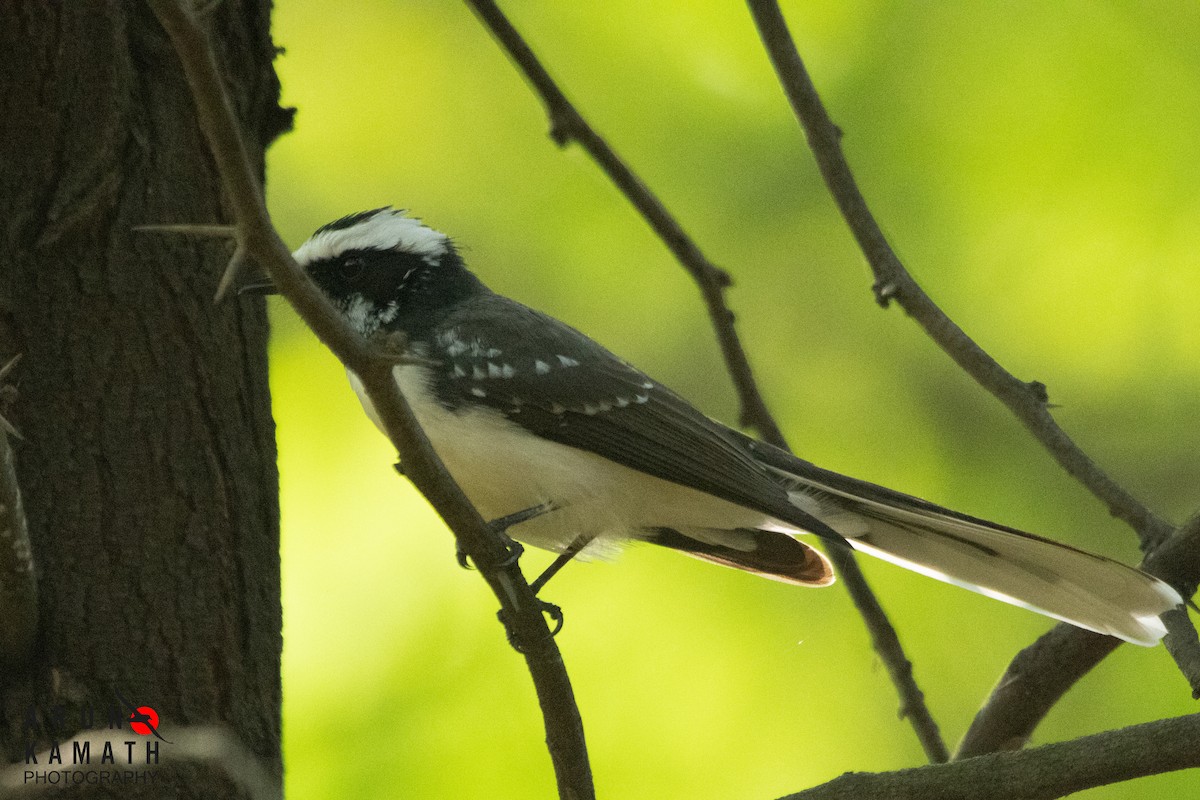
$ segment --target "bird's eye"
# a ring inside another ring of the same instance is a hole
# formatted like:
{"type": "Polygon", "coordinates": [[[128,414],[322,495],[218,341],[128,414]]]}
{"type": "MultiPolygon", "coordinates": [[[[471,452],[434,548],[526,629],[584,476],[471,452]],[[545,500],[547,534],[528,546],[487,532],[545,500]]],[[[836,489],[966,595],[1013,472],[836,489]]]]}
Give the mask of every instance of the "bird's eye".
{"type": "Polygon", "coordinates": [[[342,278],[352,281],[361,278],[365,270],[365,260],[359,257],[351,257],[342,261],[339,267],[339,271],[342,278]]]}

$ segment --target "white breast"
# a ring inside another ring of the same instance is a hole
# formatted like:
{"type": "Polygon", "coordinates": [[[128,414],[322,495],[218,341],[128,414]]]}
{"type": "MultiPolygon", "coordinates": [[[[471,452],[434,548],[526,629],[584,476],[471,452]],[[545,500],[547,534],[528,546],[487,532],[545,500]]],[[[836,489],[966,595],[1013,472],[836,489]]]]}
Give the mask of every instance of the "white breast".
{"type": "MultiPolygon", "coordinates": [[[[680,529],[727,529],[757,527],[768,522],[764,515],[689,488],[642,473],[594,454],[537,437],[505,418],[500,412],[487,408],[451,413],[435,401],[429,388],[429,370],[424,366],[406,365],[395,367],[396,380],[437,453],[484,519],[491,520],[551,501],[560,508],[510,529],[509,534],[520,541],[559,552],[581,535],[596,541],[588,550],[598,555],[627,539],[636,538],[638,529],[661,527],[680,529]]],[[[347,374],[368,415],[379,426],[378,420],[356,374],[347,374]]]]}

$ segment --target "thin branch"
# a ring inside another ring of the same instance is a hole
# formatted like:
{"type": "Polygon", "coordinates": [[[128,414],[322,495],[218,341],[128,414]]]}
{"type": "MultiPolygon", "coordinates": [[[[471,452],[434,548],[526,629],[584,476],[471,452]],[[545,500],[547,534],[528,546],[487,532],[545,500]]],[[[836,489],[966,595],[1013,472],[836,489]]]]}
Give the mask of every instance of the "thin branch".
{"type": "Polygon", "coordinates": [[[1059,623],[1015,656],[974,718],[955,752],[956,761],[998,751],[1020,749],[1028,742],[1037,726],[1072,686],[1122,644],[1121,640],[1059,623]]]}
{"type": "Polygon", "coordinates": [[[1172,771],[1200,767],[1200,713],[1188,716],[1166,719],[1022,751],[997,753],[970,759],[887,773],[847,773],[823,785],[787,796],[781,800],[896,800],[900,798],[937,798],[943,800],[1051,800],[1086,789],[1172,771]]]}
{"type": "Polygon", "coordinates": [[[190,3],[181,4],[175,0],[149,0],[180,58],[197,110],[199,122],[211,150],[235,216],[239,248],[270,274],[276,286],[320,339],[361,380],[392,443],[401,455],[406,475],[449,525],[463,552],[467,553],[499,600],[511,642],[526,658],[542,710],[547,738],[561,797],[582,800],[595,798],[582,723],[563,661],[543,616],[541,604],[530,589],[505,541],[485,524],[436,455],[392,378],[394,358],[369,344],[354,333],[298,267],[269,220],[259,183],[250,161],[207,36],[190,3]]]}
{"type": "MultiPolygon", "coordinates": [[[[1177,588],[1185,598],[1193,598],[1200,583],[1200,512],[1197,512],[1168,539],[1143,561],[1142,568],[1177,588]]],[[[1168,630],[1164,644],[1189,684],[1193,699],[1200,699],[1200,642],[1185,607],[1165,613],[1162,619],[1168,630]]]]}
{"type": "Polygon", "coordinates": [[[913,675],[913,665],[907,657],[896,632],[867,582],[851,548],[834,546],[825,548],[860,615],[866,620],[873,647],[885,666],[900,698],[899,717],[908,719],[929,761],[933,763],[941,763],[949,760],[950,755],[939,728],[913,675]]]}
{"type": "MultiPolygon", "coordinates": [[[[1121,644],[1117,639],[1100,635],[1065,624],[1059,624],[1017,655],[1006,669],[993,691],[973,720],[957,749],[955,758],[967,758],[994,751],[1021,748],[1029,739],[1038,724],[1074,684],[1121,644]]],[[[1186,596],[1194,594],[1200,574],[1200,515],[1196,515],[1142,563],[1142,568],[1181,589],[1186,596]]],[[[1169,631],[1165,642],[1188,682],[1194,698],[1200,697],[1200,648],[1186,611],[1180,610],[1162,615],[1169,631]]]]}
{"type": "MultiPolygon", "coordinates": [[[[1143,551],[1156,554],[1149,569],[1164,578],[1169,565],[1157,556],[1158,547],[1171,536],[1172,527],[1149,510],[1097,466],[1061,428],[1050,413],[1045,385],[1020,381],[983,350],[936,305],[909,274],[892,249],[861,194],[840,146],[841,132],[831,120],[809,76],[775,0],[748,0],[750,11],[780,81],[805,134],[825,182],[875,275],[875,298],[885,308],[893,298],[961,368],[1008,407],[1063,468],[1109,508],[1110,513],[1137,531],[1143,551]]],[[[972,727],[990,731],[999,722],[1014,720],[1020,723],[997,725],[1002,734],[977,738],[969,731],[961,755],[977,754],[985,741],[988,748],[1021,746],[1061,694],[1119,644],[1116,639],[1099,640],[1091,633],[1061,625],[1018,655],[972,727]],[[1030,692],[1042,700],[1031,704],[1030,692]]],[[[1199,657],[1195,634],[1184,614],[1164,615],[1171,632],[1167,646],[1196,691],[1199,657]]],[[[1191,585],[1185,597],[1194,594],[1196,571],[1167,581],[1178,588],[1191,585]]]]}
{"type": "Polygon", "coordinates": [[[733,315],[724,302],[724,292],[732,283],[730,275],[708,259],[661,201],[583,117],[552,78],[520,34],[492,0],[465,0],[523,73],[545,106],[550,124],[550,136],[561,147],[575,141],[586,151],[644,218],[698,285],[714,328],[727,368],[733,378],[740,404],[740,421],[743,426],[755,429],[767,442],[786,448],[784,437],[769,411],[755,381],[746,353],[733,325],[733,315]]]}
{"type": "MultiPolygon", "coordinates": [[[[545,106],[550,122],[550,136],[562,147],[572,141],[579,143],[651,226],[699,286],[741,404],[741,425],[756,429],[765,441],[787,450],[787,442],[763,400],[735,327],[734,316],[724,302],[724,292],[732,283],[727,273],[712,264],[650,189],[611,148],[568,99],[515,28],[492,0],[465,0],[520,69],[545,106]]],[[[930,761],[946,761],[949,753],[912,674],[912,667],[901,646],[895,630],[865,580],[850,550],[831,547],[829,554],[862,617],[878,655],[885,664],[901,698],[901,715],[909,719],[930,761]]]]}
{"type": "Polygon", "coordinates": [[[840,142],[841,132],[828,115],[802,61],[775,0],[748,0],[750,11],[780,81],[804,132],[827,187],[874,273],[874,295],[882,307],[894,299],[962,369],[1009,408],[1064,469],[1106,505],[1112,515],[1128,523],[1138,534],[1145,550],[1167,537],[1171,528],[1110,477],[1076,445],[1050,414],[1046,386],[1037,382],[1023,382],[1011,374],[977,344],[934,303],[900,262],[868,207],[842,151],[840,142]]]}

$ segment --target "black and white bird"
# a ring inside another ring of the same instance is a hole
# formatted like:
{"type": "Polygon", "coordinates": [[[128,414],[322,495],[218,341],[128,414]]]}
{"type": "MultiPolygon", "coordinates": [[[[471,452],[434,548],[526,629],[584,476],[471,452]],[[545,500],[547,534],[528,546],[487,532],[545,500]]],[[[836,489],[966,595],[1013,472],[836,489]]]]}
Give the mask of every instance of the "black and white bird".
{"type": "MultiPolygon", "coordinates": [[[[896,491],[828,471],[733,430],[701,413],[684,399],[568,325],[493,292],[469,271],[449,237],[390,207],[353,214],[319,228],[293,255],[360,335],[403,332],[412,352],[429,363],[397,365],[394,377],[437,453],[484,519],[498,519],[544,505],[551,509],[513,526],[508,533],[517,540],[553,551],[601,554],[631,540],[665,546],[702,559],[794,584],[823,587],[835,580],[827,557],[794,537],[807,532],[847,541],[853,548],[913,570],[1093,631],[1148,646],[1166,632],[1158,616],[1183,602],[1169,585],[1121,563],[951,510],[896,491]]],[[[372,420],[379,421],[355,374],[349,378],[372,420]]]]}

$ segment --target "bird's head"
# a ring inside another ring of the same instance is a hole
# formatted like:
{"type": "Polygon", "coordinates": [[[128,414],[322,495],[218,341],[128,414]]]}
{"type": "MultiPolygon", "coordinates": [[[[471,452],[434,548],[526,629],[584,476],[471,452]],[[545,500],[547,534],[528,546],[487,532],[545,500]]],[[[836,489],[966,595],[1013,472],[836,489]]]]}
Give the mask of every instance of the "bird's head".
{"type": "Polygon", "coordinates": [[[352,214],[322,226],[292,254],[300,265],[357,332],[366,337],[382,330],[399,330],[412,334],[434,321],[456,303],[483,288],[477,279],[467,270],[449,237],[390,207],[352,214]]]}

